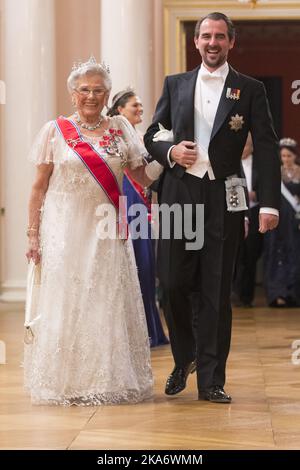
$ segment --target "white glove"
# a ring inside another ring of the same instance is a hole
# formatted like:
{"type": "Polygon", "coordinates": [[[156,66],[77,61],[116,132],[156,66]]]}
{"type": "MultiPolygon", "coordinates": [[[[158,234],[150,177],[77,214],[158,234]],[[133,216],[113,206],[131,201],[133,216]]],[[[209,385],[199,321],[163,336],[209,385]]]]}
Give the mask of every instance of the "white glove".
{"type": "Polygon", "coordinates": [[[153,137],[153,141],[156,142],[161,141],[172,142],[174,141],[174,137],[173,132],[172,130],[165,129],[159,122],[159,131],[156,132],[153,137]]]}

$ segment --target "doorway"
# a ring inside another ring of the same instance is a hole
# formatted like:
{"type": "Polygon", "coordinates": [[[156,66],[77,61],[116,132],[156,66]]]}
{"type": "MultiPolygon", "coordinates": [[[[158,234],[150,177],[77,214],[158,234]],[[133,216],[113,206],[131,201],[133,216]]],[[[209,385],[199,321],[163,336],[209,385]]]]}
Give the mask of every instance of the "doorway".
{"type": "MultiPolygon", "coordinates": [[[[236,29],[236,43],[229,56],[230,64],[240,72],[259,79],[265,84],[276,130],[279,137],[291,137],[300,142],[300,107],[292,103],[291,97],[293,92],[292,84],[295,80],[300,79],[300,20],[242,20],[234,21],[236,29]]],[[[186,50],[186,69],[191,70],[199,64],[199,54],[194,45],[194,35],[195,21],[184,21],[184,27],[186,50]]]]}

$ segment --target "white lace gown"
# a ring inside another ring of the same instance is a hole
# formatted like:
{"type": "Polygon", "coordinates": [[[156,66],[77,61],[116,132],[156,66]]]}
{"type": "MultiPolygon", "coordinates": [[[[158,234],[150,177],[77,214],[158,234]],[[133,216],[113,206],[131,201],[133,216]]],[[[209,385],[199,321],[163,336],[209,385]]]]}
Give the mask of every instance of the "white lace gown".
{"type": "MultiPolygon", "coordinates": [[[[136,269],[131,240],[99,239],[99,204],[111,204],[106,195],[74,152],[67,145],[52,121],[43,126],[33,146],[30,157],[36,164],[54,162],[54,167],[42,209],[40,232],[42,256],[41,267],[41,286],[38,304],[38,310],[41,316],[33,343],[25,346],[24,368],[25,376],[25,386],[30,392],[33,404],[91,405],[127,403],[135,403],[149,398],[152,394],[153,381],[151,369],[149,343],[144,309],[136,269]]],[[[110,128],[122,129],[121,148],[128,160],[127,164],[134,169],[142,164],[140,149],[131,139],[122,119],[111,118],[110,128]]],[[[106,154],[99,144],[100,138],[93,138],[93,145],[104,157],[113,171],[120,187],[122,187],[123,170],[120,157],[106,154]]]]}

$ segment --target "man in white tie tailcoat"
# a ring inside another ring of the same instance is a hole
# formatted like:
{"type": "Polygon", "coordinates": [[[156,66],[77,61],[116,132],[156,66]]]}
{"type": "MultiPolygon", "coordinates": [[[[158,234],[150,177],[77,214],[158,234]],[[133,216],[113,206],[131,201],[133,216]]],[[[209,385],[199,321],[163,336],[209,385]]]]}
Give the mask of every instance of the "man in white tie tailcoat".
{"type": "Polygon", "coordinates": [[[280,195],[280,173],[277,138],[275,134],[263,84],[234,70],[227,62],[228,52],[234,47],[235,31],[231,20],[222,13],[212,13],[197,22],[195,33],[195,45],[202,58],[202,64],[193,71],[166,77],[162,94],[157,106],[152,123],[144,137],[145,144],[151,156],[164,166],[160,190],[160,203],[171,205],[178,203],[184,211],[185,204],[193,207],[192,218],[194,224],[197,205],[204,204],[204,245],[200,250],[187,249],[187,239],[175,237],[176,226],[171,234],[171,239],[162,238],[159,242],[159,271],[165,298],[164,307],[175,365],[174,369],[167,379],[165,394],[174,396],[185,388],[188,375],[197,368],[198,399],[221,403],[231,403],[231,397],[224,391],[226,363],[230,347],[231,329],[231,315],[230,294],[233,268],[238,245],[243,236],[243,225],[245,204],[241,203],[242,194],[236,191],[235,181],[243,182],[240,177],[241,157],[248,133],[252,134],[260,191],[260,233],[277,227],[280,195]],[[174,142],[159,140],[155,137],[161,127],[173,132],[174,142]],[[199,294],[195,321],[196,331],[193,325],[191,295],[194,291],[199,294]],[[229,187],[226,194],[225,183],[229,187]]]}

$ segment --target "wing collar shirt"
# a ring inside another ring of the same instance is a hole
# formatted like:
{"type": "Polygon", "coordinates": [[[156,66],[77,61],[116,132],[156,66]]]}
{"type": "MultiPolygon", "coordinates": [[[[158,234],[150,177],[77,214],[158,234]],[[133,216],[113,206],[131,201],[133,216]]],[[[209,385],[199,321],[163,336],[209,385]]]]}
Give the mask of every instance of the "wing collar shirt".
{"type": "Polygon", "coordinates": [[[201,178],[208,172],[209,179],[215,179],[212,167],[209,160],[208,151],[212,129],[227,75],[229,71],[229,67],[227,61],[223,65],[213,72],[209,72],[202,63],[201,64],[196,82],[194,102],[194,131],[195,141],[197,145],[197,159],[195,163],[186,170],[186,172],[201,178]]]}

